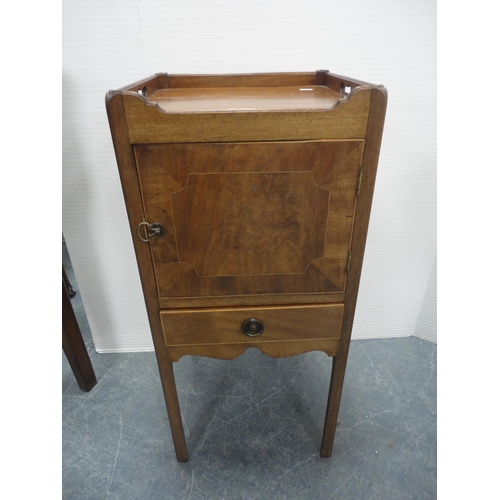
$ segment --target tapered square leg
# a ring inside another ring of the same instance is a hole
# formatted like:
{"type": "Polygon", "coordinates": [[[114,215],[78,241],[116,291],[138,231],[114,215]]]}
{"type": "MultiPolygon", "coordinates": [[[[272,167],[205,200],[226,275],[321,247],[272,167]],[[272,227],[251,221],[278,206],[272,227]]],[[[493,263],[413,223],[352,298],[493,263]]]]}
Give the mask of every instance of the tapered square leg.
{"type": "Polygon", "coordinates": [[[323,436],[321,447],[320,456],[326,458],[331,457],[337,423],[343,382],[343,373],[339,365],[341,364],[338,358],[332,357],[332,370],[331,377],[325,420],[323,436]]]}
{"type": "Polygon", "coordinates": [[[188,456],[179,404],[174,375],[172,362],[164,360],[160,365],[162,383],[173,440],[177,459],[180,462],[188,462],[188,456]]]}
{"type": "Polygon", "coordinates": [[[97,384],[95,373],[92,365],[71,303],[67,286],[63,276],[62,285],[62,345],[64,352],[79,386],[81,390],[88,392],[97,384]]]}

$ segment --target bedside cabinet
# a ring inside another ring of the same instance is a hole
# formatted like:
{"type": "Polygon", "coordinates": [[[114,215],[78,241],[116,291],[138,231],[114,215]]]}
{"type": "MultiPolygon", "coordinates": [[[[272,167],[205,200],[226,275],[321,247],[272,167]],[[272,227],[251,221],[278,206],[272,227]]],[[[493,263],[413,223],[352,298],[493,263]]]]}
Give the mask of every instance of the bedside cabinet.
{"type": "Polygon", "coordinates": [[[305,73],[247,74],[237,75],[179,75],[159,74],[107,94],[106,105],[131,231],[178,461],[188,460],[172,364],[186,354],[222,359],[234,359],[251,346],[276,359],[319,349],[332,358],[333,363],[321,452],[323,458],[331,455],[352,328],[387,101],[386,88],[320,71],[305,73]]]}

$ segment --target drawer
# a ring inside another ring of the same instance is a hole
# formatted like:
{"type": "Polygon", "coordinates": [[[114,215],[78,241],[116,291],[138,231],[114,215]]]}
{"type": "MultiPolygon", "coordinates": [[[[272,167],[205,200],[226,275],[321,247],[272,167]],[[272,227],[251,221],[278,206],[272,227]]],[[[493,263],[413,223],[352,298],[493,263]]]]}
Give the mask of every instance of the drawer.
{"type": "Polygon", "coordinates": [[[185,345],[191,345],[256,343],[281,341],[323,339],[338,339],[340,334],[344,304],[267,307],[253,307],[162,311],[160,314],[166,346],[185,345]],[[256,320],[260,323],[250,322],[246,325],[247,334],[243,333],[242,325],[249,320],[256,320]],[[259,332],[262,324],[263,331],[259,332]]]}

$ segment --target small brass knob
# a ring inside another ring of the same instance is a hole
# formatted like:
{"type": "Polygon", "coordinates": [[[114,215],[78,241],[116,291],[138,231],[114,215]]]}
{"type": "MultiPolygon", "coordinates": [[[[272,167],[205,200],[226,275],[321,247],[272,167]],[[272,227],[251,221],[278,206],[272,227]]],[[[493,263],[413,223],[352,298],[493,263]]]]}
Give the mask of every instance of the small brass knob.
{"type": "Polygon", "coordinates": [[[244,334],[250,337],[254,337],[258,336],[262,334],[264,330],[264,326],[262,322],[255,318],[251,318],[243,322],[241,326],[241,329],[244,334]]]}

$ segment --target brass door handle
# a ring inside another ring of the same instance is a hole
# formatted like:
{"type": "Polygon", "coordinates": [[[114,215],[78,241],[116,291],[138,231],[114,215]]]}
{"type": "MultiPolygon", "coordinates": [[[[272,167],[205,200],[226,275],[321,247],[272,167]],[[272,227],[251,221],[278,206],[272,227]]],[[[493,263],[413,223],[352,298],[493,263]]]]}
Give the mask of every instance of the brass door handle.
{"type": "Polygon", "coordinates": [[[144,242],[148,242],[155,236],[159,237],[165,235],[166,231],[163,225],[157,222],[150,224],[148,222],[142,221],[138,226],[137,230],[139,239],[144,242]],[[142,232],[147,237],[144,237],[141,233],[142,232]]]}

